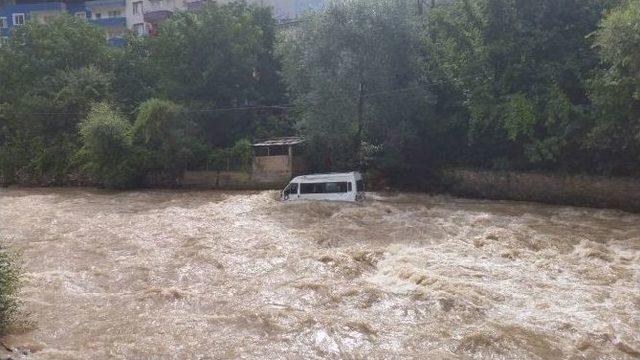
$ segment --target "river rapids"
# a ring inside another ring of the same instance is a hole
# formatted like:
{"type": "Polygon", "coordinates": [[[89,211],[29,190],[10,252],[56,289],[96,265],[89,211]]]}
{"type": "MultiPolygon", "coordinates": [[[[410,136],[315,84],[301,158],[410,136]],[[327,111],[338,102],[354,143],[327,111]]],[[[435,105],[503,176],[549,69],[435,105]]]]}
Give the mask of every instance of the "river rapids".
{"type": "Polygon", "coordinates": [[[85,189],[16,189],[0,192],[0,235],[22,254],[26,274],[22,295],[24,311],[30,320],[23,330],[3,339],[3,344],[16,351],[13,358],[42,359],[408,359],[640,359],[640,216],[617,211],[510,202],[466,200],[443,196],[371,194],[364,204],[314,203],[279,203],[275,192],[219,192],[155,191],[113,192],[85,189]]]}

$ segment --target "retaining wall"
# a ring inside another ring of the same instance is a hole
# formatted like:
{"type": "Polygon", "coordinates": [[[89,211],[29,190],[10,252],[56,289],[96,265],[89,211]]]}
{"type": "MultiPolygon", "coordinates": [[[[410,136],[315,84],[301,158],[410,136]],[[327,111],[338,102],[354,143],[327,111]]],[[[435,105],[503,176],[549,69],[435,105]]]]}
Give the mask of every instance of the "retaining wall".
{"type": "Polygon", "coordinates": [[[530,201],[581,206],[616,208],[640,213],[640,178],[615,178],[580,175],[567,175],[473,170],[463,169],[447,169],[442,172],[441,179],[445,189],[455,195],[478,198],[530,201]]]}
{"type": "Polygon", "coordinates": [[[186,171],[180,181],[181,187],[188,188],[211,189],[251,189],[282,189],[290,179],[288,178],[277,179],[273,178],[265,179],[252,177],[251,172],[237,171],[186,171]]]}

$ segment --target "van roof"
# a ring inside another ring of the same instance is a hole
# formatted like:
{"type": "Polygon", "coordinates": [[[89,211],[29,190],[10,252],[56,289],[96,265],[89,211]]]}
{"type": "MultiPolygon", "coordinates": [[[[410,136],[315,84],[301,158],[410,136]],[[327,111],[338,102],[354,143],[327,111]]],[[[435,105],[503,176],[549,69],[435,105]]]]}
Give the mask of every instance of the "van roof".
{"type": "Polygon", "coordinates": [[[336,173],[316,174],[312,174],[295,177],[292,181],[307,181],[324,180],[341,179],[361,176],[359,172],[351,172],[347,173],[336,173]]]}

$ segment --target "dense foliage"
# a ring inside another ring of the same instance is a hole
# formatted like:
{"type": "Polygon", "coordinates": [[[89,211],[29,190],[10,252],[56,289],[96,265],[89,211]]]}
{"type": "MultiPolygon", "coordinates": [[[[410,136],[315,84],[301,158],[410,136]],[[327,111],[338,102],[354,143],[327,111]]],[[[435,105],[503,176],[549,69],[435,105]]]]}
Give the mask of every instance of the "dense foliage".
{"type": "Polygon", "coordinates": [[[66,17],[56,19],[48,26],[32,23],[19,28],[10,39],[8,44],[0,48],[0,151],[0,174],[9,178],[17,177],[20,182],[30,182],[47,177],[61,178],[71,171],[71,161],[78,148],[77,123],[86,116],[91,103],[109,97],[111,74],[105,71],[104,66],[109,50],[100,31],[77,18],[66,17]]]}
{"type": "Polygon", "coordinates": [[[390,173],[426,172],[441,159],[441,152],[460,146],[459,141],[451,136],[456,133],[457,124],[454,117],[448,118],[451,106],[457,106],[447,98],[437,99],[438,88],[428,82],[427,54],[422,50],[420,32],[420,19],[416,18],[414,4],[397,1],[362,1],[329,4],[325,12],[320,14],[308,14],[297,28],[285,33],[279,49],[283,64],[283,72],[298,114],[298,126],[309,142],[311,159],[318,170],[350,169],[356,167],[372,167],[390,173]]]}
{"type": "Polygon", "coordinates": [[[594,41],[600,52],[604,67],[597,70],[595,77],[591,79],[591,90],[590,94],[594,110],[585,141],[585,145],[593,152],[593,170],[602,170],[620,173],[638,172],[640,160],[640,2],[630,0],[627,4],[611,12],[604,18],[594,41]]]}
{"type": "Polygon", "coordinates": [[[205,170],[213,162],[224,161],[225,168],[247,166],[246,145],[241,152],[237,144],[246,144],[248,138],[291,134],[293,127],[283,110],[260,106],[285,102],[284,88],[278,75],[278,64],[273,57],[276,23],[269,9],[236,2],[225,5],[209,4],[200,11],[179,13],[163,25],[157,37],[141,38],[129,35],[123,48],[108,47],[100,30],[76,18],[62,15],[46,25],[35,22],[16,28],[8,44],[0,49],[0,182],[18,182],[24,184],[64,184],[87,175],[105,186],[122,188],[140,185],[145,173],[167,173],[174,175],[188,168],[205,170]]]}
{"type": "Polygon", "coordinates": [[[139,170],[136,151],[133,145],[131,125],[115,110],[106,103],[99,103],[93,107],[85,120],[80,124],[79,129],[83,145],[80,155],[89,173],[108,187],[117,188],[122,188],[134,183],[138,175],[139,170]]]}
{"type": "Polygon", "coordinates": [[[210,3],[197,12],[179,12],[161,26],[157,36],[145,38],[128,37],[124,48],[107,47],[99,30],[78,19],[63,15],[47,25],[32,23],[16,29],[8,44],[0,49],[0,178],[10,182],[63,184],[78,173],[87,173],[104,185],[114,187],[136,186],[149,173],[177,174],[186,169],[215,169],[246,168],[251,160],[250,139],[299,134],[307,139],[307,155],[314,170],[366,169],[399,185],[412,186],[439,167],[452,165],[502,169],[555,171],[638,176],[640,155],[640,2],[628,0],[454,0],[419,2],[395,0],[346,0],[329,2],[322,12],[308,13],[291,25],[278,27],[269,9],[238,2],[222,5],[210,3]]]}
{"type": "Polygon", "coordinates": [[[451,83],[456,85],[464,105],[469,147],[468,156],[461,160],[480,166],[553,169],[572,171],[590,171],[592,154],[585,145],[584,140],[593,111],[589,98],[587,84],[593,70],[597,69],[599,57],[588,36],[596,29],[601,15],[607,6],[605,1],[567,0],[515,1],[497,0],[467,1],[460,0],[434,10],[430,15],[426,30],[427,48],[433,56],[433,63],[451,83]]]}
{"type": "Polygon", "coordinates": [[[384,0],[373,1],[354,0],[330,3],[324,13],[308,15],[300,26],[284,34],[280,49],[285,77],[293,101],[297,106],[300,130],[308,136],[317,168],[349,168],[368,163],[397,183],[412,184],[443,164],[489,168],[638,175],[640,158],[638,130],[638,44],[640,20],[638,1],[542,0],[533,2],[524,0],[460,0],[433,2],[421,13],[402,1],[384,0]]]}

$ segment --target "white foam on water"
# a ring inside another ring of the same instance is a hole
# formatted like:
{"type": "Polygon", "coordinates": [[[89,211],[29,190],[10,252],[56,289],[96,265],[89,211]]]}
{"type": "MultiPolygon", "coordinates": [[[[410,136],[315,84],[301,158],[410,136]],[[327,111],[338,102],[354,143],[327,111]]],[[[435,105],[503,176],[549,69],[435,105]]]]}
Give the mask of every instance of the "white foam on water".
{"type": "Polygon", "coordinates": [[[12,189],[0,195],[0,230],[24,255],[27,278],[23,297],[37,324],[17,339],[45,344],[32,355],[36,358],[246,358],[512,358],[515,353],[522,359],[571,358],[635,358],[640,350],[640,216],[617,211],[458,199],[445,196],[371,194],[363,204],[312,203],[279,203],[276,192],[163,191],[105,192],[77,189],[12,189]]]}

